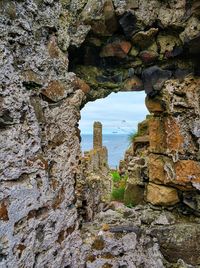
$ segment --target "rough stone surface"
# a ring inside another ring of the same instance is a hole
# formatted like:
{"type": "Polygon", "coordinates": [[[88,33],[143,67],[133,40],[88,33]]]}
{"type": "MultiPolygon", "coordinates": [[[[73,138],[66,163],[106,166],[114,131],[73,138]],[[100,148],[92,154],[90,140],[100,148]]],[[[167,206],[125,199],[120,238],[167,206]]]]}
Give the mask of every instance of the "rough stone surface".
{"type": "Polygon", "coordinates": [[[165,210],[156,211],[148,206],[137,206],[131,209],[121,205],[120,208],[112,209],[97,214],[93,222],[84,224],[82,229],[84,242],[87,249],[87,267],[119,267],[119,265],[129,267],[138,267],[142,266],[146,268],[157,267],[198,267],[199,263],[199,219],[191,218],[192,221],[184,222],[185,219],[180,220],[178,213],[165,210]],[[195,237],[197,239],[191,239],[195,237]]]}
{"type": "Polygon", "coordinates": [[[100,54],[101,57],[113,57],[122,58],[126,57],[126,56],[131,48],[131,43],[126,41],[122,41],[121,40],[108,44],[104,47],[103,48],[100,54]]]}
{"type": "Polygon", "coordinates": [[[179,202],[179,199],[178,194],[176,189],[169,187],[162,186],[151,183],[149,183],[147,187],[147,201],[155,205],[161,205],[168,206],[173,205],[179,202]]]}
{"type": "MultiPolygon", "coordinates": [[[[94,254],[87,260],[86,255],[91,249],[80,230],[82,217],[79,202],[90,188],[92,195],[88,202],[92,219],[101,200],[92,197],[99,196],[98,186],[101,181],[99,175],[89,186],[83,183],[80,188],[81,193],[76,195],[82,182],[83,172],[81,164],[80,139],[78,124],[80,117],[80,110],[87,101],[104,97],[112,92],[122,91],[126,82],[131,81],[131,90],[135,90],[133,79],[135,75],[141,80],[148,95],[159,97],[165,114],[159,115],[166,131],[162,134],[167,142],[161,153],[161,144],[155,145],[150,134],[142,134],[126,157],[130,160],[138,154],[146,158],[151,143],[152,153],[161,157],[165,172],[173,187],[178,188],[183,198],[180,208],[188,213],[184,206],[190,207],[190,214],[199,212],[198,199],[199,184],[200,134],[199,79],[193,75],[185,77],[188,73],[199,74],[199,6],[197,0],[190,4],[184,0],[177,1],[143,0],[134,1],[118,0],[93,1],[81,0],[22,0],[18,1],[0,0],[0,66],[0,179],[1,183],[0,196],[0,267],[86,267],[112,267],[117,267],[125,265],[129,267],[165,267],[164,256],[175,261],[180,258],[185,265],[199,265],[199,254],[191,257],[182,253],[181,248],[185,251],[185,246],[191,226],[184,227],[182,243],[177,246],[177,256],[172,257],[169,244],[169,251],[161,253],[157,242],[151,240],[147,233],[143,232],[143,241],[137,242],[141,222],[153,222],[156,217],[148,214],[131,219],[131,223],[138,219],[138,227],[125,225],[130,211],[125,211],[126,217],[121,217],[121,213],[111,212],[111,218],[107,210],[102,216],[104,222],[107,217],[117,225],[123,222],[123,226],[103,235],[95,244],[94,254]],[[155,41],[151,45],[147,37],[145,48],[137,46],[138,53],[134,52],[131,42],[135,34],[149,35],[145,32],[153,27],[159,31],[154,35],[155,41]],[[117,39],[124,40],[126,45],[108,57],[100,57],[100,53],[105,46],[112,43],[117,39]],[[143,63],[139,56],[144,49],[158,54],[154,62],[143,63]],[[93,42],[92,48],[88,41],[94,38],[99,42],[93,42]],[[127,233],[121,236],[115,235],[123,230],[127,233]],[[181,80],[174,79],[179,72],[181,80]],[[185,197],[185,190],[191,190],[185,197]],[[114,257],[107,253],[113,251],[114,257]],[[96,202],[95,207],[90,206],[96,202]]],[[[148,165],[141,168],[142,183],[148,184],[148,165]]],[[[191,239],[197,243],[190,248],[199,253],[199,240],[191,239]]],[[[153,183],[167,184],[163,179],[153,183]]],[[[196,226],[191,233],[192,238],[197,230],[196,226]]]]}
{"type": "Polygon", "coordinates": [[[193,224],[189,223],[191,224],[178,224],[178,225],[161,228],[159,231],[155,229],[152,232],[157,238],[159,242],[161,249],[161,251],[166,259],[170,261],[177,262],[180,258],[186,262],[187,263],[195,266],[199,265],[200,261],[200,252],[198,244],[199,238],[199,224],[193,224]],[[195,236],[195,240],[194,242],[194,238],[195,236]]]}
{"type": "Polygon", "coordinates": [[[77,179],[76,191],[76,195],[77,199],[76,206],[78,209],[79,216],[79,220],[88,221],[93,220],[95,214],[101,210],[105,204],[109,202],[111,198],[112,181],[109,173],[108,162],[108,155],[107,148],[102,145],[102,124],[99,122],[94,122],[93,127],[93,149],[85,152],[81,160],[81,169],[82,171],[79,175],[79,179],[77,179]]]}

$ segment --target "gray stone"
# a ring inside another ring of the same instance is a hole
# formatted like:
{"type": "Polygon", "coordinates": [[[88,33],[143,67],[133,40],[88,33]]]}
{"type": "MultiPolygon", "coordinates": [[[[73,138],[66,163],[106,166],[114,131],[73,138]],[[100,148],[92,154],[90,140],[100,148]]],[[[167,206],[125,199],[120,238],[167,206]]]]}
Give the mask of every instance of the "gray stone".
{"type": "Polygon", "coordinates": [[[144,82],[144,86],[145,92],[149,95],[153,95],[160,90],[164,84],[165,81],[169,79],[172,75],[172,72],[167,70],[163,70],[157,66],[153,66],[148,68],[143,71],[142,76],[144,82]]]}

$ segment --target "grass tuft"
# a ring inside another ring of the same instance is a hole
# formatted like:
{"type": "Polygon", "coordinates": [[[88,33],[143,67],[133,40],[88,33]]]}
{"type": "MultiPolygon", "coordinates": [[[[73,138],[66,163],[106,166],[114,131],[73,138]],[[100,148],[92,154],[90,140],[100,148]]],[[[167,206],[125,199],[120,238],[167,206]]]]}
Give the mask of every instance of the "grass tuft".
{"type": "Polygon", "coordinates": [[[113,200],[118,201],[119,201],[123,202],[124,200],[125,187],[121,187],[119,188],[113,188],[111,195],[113,200]]]}
{"type": "Polygon", "coordinates": [[[128,140],[130,144],[133,143],[134,139],[139,136],[139,133],[137,132],[132,132],[134,133],[130,133],[128,136],[128,140]]]}
{"type": "Polygon", "coordinates": [[[121,180],[121,176],[120,175],[118,172],[119,171],[112,171],[111,174],[113,182],[119,182],[121,180]]]}

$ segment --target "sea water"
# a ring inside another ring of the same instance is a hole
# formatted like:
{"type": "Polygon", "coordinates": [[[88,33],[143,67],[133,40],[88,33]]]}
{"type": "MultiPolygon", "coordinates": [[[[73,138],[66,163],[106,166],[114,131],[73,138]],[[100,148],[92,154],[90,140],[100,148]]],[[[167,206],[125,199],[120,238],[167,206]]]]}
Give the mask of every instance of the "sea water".
{"type": "MultiPolygon", "coordinates": [[[[106,146],[108,150],[108,163],[110,168],[114,168],[118,167],[120,159],[121,160],[123,160],[125,151],[128,149],[129,145],[128,135],[124,134],[104,134],[103,137],[103,146],[106,146]]],[[[93,147],[93,135],[89,134],[82,134],[81,137],[82,137],[81,146],[82,152],[91,150],[93,147]]]]}

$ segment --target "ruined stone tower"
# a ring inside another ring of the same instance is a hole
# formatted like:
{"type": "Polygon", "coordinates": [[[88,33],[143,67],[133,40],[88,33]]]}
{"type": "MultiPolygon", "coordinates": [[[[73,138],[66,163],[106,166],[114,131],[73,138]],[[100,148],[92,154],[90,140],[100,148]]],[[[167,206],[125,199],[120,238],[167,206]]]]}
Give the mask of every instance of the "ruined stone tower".
{"type": "Polygon", "coordinates": [[[93,149],[103,148],[102,147],[102,126],[101,122],[94,122],[93,129],[93,149]]]}

